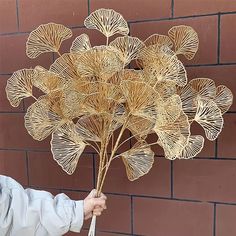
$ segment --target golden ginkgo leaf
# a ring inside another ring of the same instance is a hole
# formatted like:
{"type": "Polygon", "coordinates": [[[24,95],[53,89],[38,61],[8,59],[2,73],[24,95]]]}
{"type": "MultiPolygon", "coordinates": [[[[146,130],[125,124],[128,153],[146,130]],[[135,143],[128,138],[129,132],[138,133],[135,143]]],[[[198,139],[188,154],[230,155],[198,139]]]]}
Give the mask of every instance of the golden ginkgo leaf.
{"type": "Polygon", "coordinates": [[[152,45],[147,48],[141,51],[139,55],[139,59],[141,62],[143,68],[144,74],[147,74],[146,78],[149,78],[149,83],[153,86],[157,86],[158,83],[164,81],[169,80],[175,82],[177,85],[182,86],[186,85],[187,81],[187,75],[184,66],[180,60],[178,60],[177,56],[173,55],[173,51],[172,51],[166,47],[161,47],[161,48],[156,45],[152,45]]]}
{"type": "Polygon", "coordinates": [[[179,116],[182,111],[182,102],[180,96],[176,94],[174,94],[165,100],[164,101],[162,97],[156,99],[156,108],[157,116],[156,121],[157,123],[165,125],[167,123],[171,123],[175,121],[179,116]]]}
{"type": "Polygon", "coordinates": [[[22,99],[33,96],[32,91],[33,84],[32,83],[33,78],[38,74],[32,69],[21,69],[23,70],[19,70],[13,73],[13,75],[8,79],[6,87],[6,91],[7,97],[10,103],[13,107],[18,107],[22,99]]]}
{"type": "Polygon", "coordinates": [[[35,69],[37,73],[37,77],[36,75],[32,80],[33,85],[38,88],[43,92],[47,94],[55,91],[60,90],[64,87],[64,80],[56,74],[53,72],[49,71],[44,68],[40,66],[35,67],[35,69]]]}
{"type": "Polygon", "coordinates": [[[233,95],[230,89],[223,85],[221,85],[216,88],[216,96],[214,100],[216,104],[220,109],[222,113],[223,114],[228,111],[233,102],[233,95]]]}
{"type": "Polygon", "coordinates": [[[159,34],[154,34],[150,36],[144,41],[145,46],[146,45],[147,46],[158,44],[157,45],[161,47],[162,46],[169,46],[167,47],[171,48],[173,47],[173,43],[168,36],[159,34]]]}
{"type": "Polygon", "coordinates": [[[192,158],[196,156],[200,153],[204,145],[204,137],[203,137],[200,135],[191,135],[189,138],[188,143],[184,148],[180,156],[177,156],[178,159],[188,159],[192,158]]]}
{"type": "Polygon", "coordinates": [[[189,122],[192,122],[194,119],[196,114],[197,108],[197,100],[196,100],[198,92],[192,88],[188,83],[187,85],[183,87],[177,86],[177,94],[180,96],[182,104],[182,108],[184,112],[188,117],[189,118],[189,122]]]}
{"type": "Polygon", "coordinates": [[[103,9],[103,8],[97,10],[93,12],[85,19],[84,24],[88,29],[95,29],[99,31],[107,37],[107,38],[113,35],[117,34],[128,35],[129,31],[128,25],[122,15],[111,9],[103,9]]]}
{"type": "Polygon", "coordinates": [[[25,126],[29,134],[35,139],[39,141],[43,140],[47,137],[61,125],[66,121],[63,121],[59,114],[52,110],[52,105],[49,98],[45,95],[40,97],[37,101],[30,106],[28,108],[24,118],[25,118],[25,126]]]}
{"type": "Polygon", "coordinates": [[[145,82],[132,81],[128,80],[124,80],[121,84],[121,89],[123,93],[126,100],[129,111],[132,115],[139,116],[149,119],[156,119],[156,104],[154,98],[156,95],[157,97],[155,90],[145,82]]]}
{"type": "Polygon", "coordinates": [[[77,166],[80,157],[84,150],[86,146],[86,145],[76,131],[73,123],[66,123],[68,124],[63,124],[62,126],[52,133],[51,146],[51,150],[53,157],[53,158],[62,168],[66,173],[70,175],[73,174],[77,166]]]}
{"type": "Polygon", "coordinates": [[[150,119],[146,119],[142,117],[138,116],[131,115],[128,120],[127,125],[127,130],[128,128],[131,132],[133,136],[134,135],[136,139],[141,139],[147,136],[152,130],[154,128],[155,122],[151,121],[150,119]]]}
{"type": "Polygon", "coordinates": [[[110,114],[96,114],[98,115],[93,115],[81,117],[78,121],[76,125],[76,129],[77,131],[83,139],[91,141],[95,141],[99,142],[104,139],[109,137],[116,129],[120,127],[121,124],[118,121],[114,120],[110,114]]]}
{"type": "Polygon", "coordinates": [[[133,147],[128,151],[121,154],[122,159],[126,169],[127,176],[130,181],[133,181],[148,173],[152,167],[152,166],[154,162],[154,153],[151,149],[150,147],[145,147],[145,142],[143,143],[139,143],[133,147]]]}
{"type": "Polygon", "coordinates": [[[173,41],[175,49],[175,52],[178,56],[178,54],[182,54],[189,60],[191,60],[195,55],[198,49],[199,43],[199,41],[198,36],[196,32],[192,27],[183,25],[178,25],[180,26],[175,26],[171,28],[168,32],[168,34],[171,40],[173,41]]]}
{"type": "Polygon", "coordinates": [[[91,49],[91,46],[89,38],[87,34],[81,34],[80,36],[76,37],[74,41],[73,40],[72,45],[70,49],[70,52],[74,53],[84,51],[91,49]]]}
{"type": "Polygon", "coordinates": [[[216,88],[215,83],[212,79],[206,78],[196,78],[189,81],[189,84],[196,94],[196,98],[199,99],[211,99],[215,98],[216,94],[216,88]]]}
{"type": "Polygon", "coordinates": [[[79,56],[79,54],[77,53],[66,53],[61,56],[62,57],[57,58],[54,62],[50,67],[49,71],[50,71],[56,74],[60,77],[64,79],[66,81],[72,79],[79,79],[80,77],[78,73],[77,72],[77,68],[76,64],[78,60],[79,56]]]}
{"type": "Polygon", "coordinates": [[[80,56],[79,61],[77,65],[77,72],[83,77],[95,77],[99,79],[101,80],[99,81],[105,81],[123,68],[123,64],[118,55],[117,50],[114,49],[114,47],[106,46],[98,46],[86,51],[80,56]]]}
{"type": "Polygon", "coordinates": [[[221,131],[223,127],[223,118],[221,112],[221,111],[213,100],[199,99],[198,102],[197,113],[196,111],[195,121],[200,124],[203,128],[205,132],[206,136],[209,140],[214,140],[217,138],[221,131]]]}
{"type": "Polygon", "coordinates": [[[116,48],[120,53],[124,66],[128,65],[132,60],[136,59],[139,52],[145,45],[144,44],[141,40],[136,37],[126,36],[122,37],[118,37],[108,45],[116,48]]]}
{"type": "Polygon", "coordinates": [[[157,84],[154,88],[154,89],[160,96],[164,101],[177,93],[176,84],[175,82],[170,80],[165,80],[167,81],[162,81],[158,83],[157,84]]]}
{"type": "Polygon", "coordinates": [[[158,142],[160,146],[164,149],[165,157],[172,160],[177,158],[177,156],[180,156],[185,146],[188,141],[190,134],[190,126],[189,124],[187,115],[182,112],[181,112],[179,116],[180,117],[177,117],[175,121],[170,122],[166,121],[160,122],[157,121],[153,130],[155,131],[158,136],[158,142]]]}
{"type": "Polygon", "coordinates": [[[41,54],[47,52],[58,52],[62,42],[67,39],[71,37],[72,37],[72,31],[68,28],[63,25],[59,24],[51,23],[47,23],[49,24],[43,24],[31,32],[28,38],[26,45],[26,53],[29,58],[35,58],[39,56],[41,54]]]}

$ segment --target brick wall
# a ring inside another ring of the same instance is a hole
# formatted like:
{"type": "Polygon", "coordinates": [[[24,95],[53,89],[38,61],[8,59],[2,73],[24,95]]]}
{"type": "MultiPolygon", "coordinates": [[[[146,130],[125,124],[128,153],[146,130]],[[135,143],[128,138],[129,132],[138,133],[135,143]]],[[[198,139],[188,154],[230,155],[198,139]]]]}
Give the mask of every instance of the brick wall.
{"type": "MultiPolygon", "coordinates": [[[[71,28],[75,36],[83,32],[88,33],[93,43],[103,43],[103,38],[97,33],[83,28],[83,20],[92,11],[98,8],[112,8],[121,13],[128,20],[132,36],[137,36],[143,39],[153,33],[166,34],[169,28],[174,25],[186,24],[191,26],[198,32],[200,40],[200,47],[195,59],[190,62],[184,61],[187,69],[189,79],[196,77],[209,77],[215,80],[217,84],[226,84],[235,94],[236,90],[236,0],[231,0],[0,0],[0,130],[0,173],[12,176],[25,186],[48,190],[53,193],[64,192],[73,198],[82,198],[94,187],[96,171],[96,156],[88,149],[81,159],[78,168],[73,176],[67,176],[56,164],[52,159],[49,149],[49,139],[41,142],[34,141],[26,132],[23,122],[23,117],[29,101],[14,109],[8,103],[5,93],[6,80],[10,77],[13,71],[26,67],[28,68],[39,64],[47,67],[54,61],[54,54],[45,54],[34,60],[29,60],[25,54],[25,44],[28,33],[40,24],[50,22],[62,23],[71,28]]],[[[98,231],[97,236],[139,235],[156,236],[236,236],[236,144],[235,140],[236,126],[236,101],[230,111],[225,114],[225,128],[216,142],[206,142],[206,146],[198,157],[193,160],[172,162],[164,159],[161,150],[155,146],[156,158],[156,163],[149,174],[136,182],[130,183],[127,179],[121,162],[115,161],[111,168],[104,190],[108,197],[108,210],[99,218],[97,227],[98,231]]],[[[63,51],[67,51],[73,39],[64,44],[63,51]]],[[[88,221],[81,235],[87,235],[88,221]]]]}

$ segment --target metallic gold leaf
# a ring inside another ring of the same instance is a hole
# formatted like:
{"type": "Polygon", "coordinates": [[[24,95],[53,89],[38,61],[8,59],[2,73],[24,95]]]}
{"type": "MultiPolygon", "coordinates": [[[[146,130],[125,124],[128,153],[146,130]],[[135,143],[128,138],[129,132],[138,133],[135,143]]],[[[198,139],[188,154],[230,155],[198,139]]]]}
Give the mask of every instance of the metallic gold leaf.
{"type": "Polygon", "coordinates": [[[117,54],[117,49],[116,51],[113,47],[99,46],[91,49],[85,52],[81,55],[79,59],[79,63],[77,65],[77,72],[83,77],[97,77],[101,81],[105,81],[123,68],[123,66],[122,62],[117,54]]]}
{"type": "Polygon", "coordinates": [[[221,112],[221,111],[217,106],[215,102],[211,100],[201,99],[199,99],[198,102],[197,113],[196,111],[195,121],[199,123],[203,128],[205,132],[206,136],[209,140],[214,140],[217,138],[221,131],[223,127],[223,118],[221,112]]]}
{"type": "Polygon", "coordinates": [[[149,119],[156,119],[156,106],[154,98],[156,93],[151,86],[144,82],[133,81],[125,80],[127,81],[122,81],[121,85],[121,89],[123,92],[124,96],[126,100],[129,111],[132,115],[139,116],[149,119]]]}
{"type": "Polygon", "coordinates": [[[28,38],[26,45],[26,53],[29,58],[35,58],[39,56],[41,54],[47,52],[58,52],[62,42],[67,39],[71,37],[72,37],[72,31],[68,28],[60,24],[50,23],[46,24],[41,24],[38,28],[31,32],[28,38]]]}
{"type": "Polygon", "coordinates": [[[177,85],[182,86],[186,85],[187,81],[187,76],[186,71],[183,64],[182,63],[175,55],[172,55],[172,51],[168,49],[165,48],[167,47],[158,47],[155,45],[151,45],[140,53],[139,55],[139,59],[141,62],[143,68],[144,74],[147,74],[146,78],[149,78],[149,83],[154,86],[157,86],[158,83],[164,81],[169,80],[175,82],[177,85]]]}
{"type": "Polygon", "coordinates": [[[61,56],[62,57],[57,58],[54,62],[50,67],[49,71],[50,71],[56,74],[60,77],[64,79],[66,81],[72,79],[80,79],[80,75],[77,72],[77,68],[76,64],[79,59],[80,54],[74,53],[66,53],[61,56]]]}
{"type": "Polygon", "coordinates": [[[208,78],[196,78],[189,81],[189,84],[196,94],[198,96],[195,98],[200,99],[213,99],[216,95],[216,88],[215,84],[213,80],[208,78]]]}
{"type": "Polygon", "coordinates": [[[84,150],[86,145],[76,131],[73,123],[69,123],[63,125],[58,129],[52,133],[51,146],[51,151],[54,159],[62,168],[66,173],[70,175],[74,173],[75,170],[80,157],[84,150]]]}
{"type": "Polygon", "coordinates": [[[70,52],[73,53],[84,51],[86,51],[92,48],[91,47],[91,46],[89,38],[87,34],[81,34],[80,36],[76,37],[74,41],[73,40],[72,45],[70,49],[70,52]]]}
{"type": "Polygon", "coordinates": [[[180,96],[182,104],[182,108],[185,114],[188,116],[190,124],[194,119],[196,114],[197,108],[197,100],[196,100],[198,92],[192,88],[188,83],[186,86],[182,87],[177,86],[177,94],[180,96]]]}
{"type": "Polygon", "coordinates": [[[47,137],[60,126],[66,121],[61,118],[60,114],[57,114],[55,110],[53,108],[49,98],[45,95],[46,96],[41,96],[37,101],[30,106],[28,108],[24,118],[25,118],[25,126],[29,134],[35,139],[39,141],[43,140],[47,137]]]}
{"type": "Polygon", "coordinates": [[[63,89],[64,85],[65,84],[63,79],[56,74],[45,69],[45,68],[38,66],[34,68],[37,73],[37,77],[36,75],[32,80],[33,85],[38,88],[43,92],[47,94],[55,91],[63,89]]]}
{"type": "Polygon", "coordinates": [[[152,129],[154,128],[155,122],[153,122],[148,119],[143,118],[143,117],[131,115],[128,120],[127,129],[129,129],[133,135],[134,135],[136,139],[145,139],[148,134],[151,133],[152,129]]]}
{"type": "Polygon", "coordinates": [[[201,151],[204,145],[204,138],[200,135],[191,135],[189,138],[188,144],[185,146],[180,156],[177,156],[178,159],[189,159],[194,157],[198,155],[201,151]]]}
{"type": "Polygon", "coordinates": [[[157,121],[154,130],[158,136],[158,141],[160,146],[164,148],[165,157],[172,160],[177,158],[177,156],[180,156],[184,148],[188,142],[190,135],[190,126],[189,124],[187,115],[182,112],[181,112],[179,116],[180,117],[177,117],[175,121],[169,122],[162,121],[161,123],[157,121]]]}
{"type": "Polygon", "coordinates": [[[216,96],[214,100],[216,104],[220,109],[222,113],[223,114],[228,111],[233,102],[233,95],[231,91],[226,86],[222,85],[221,85],[216,88],[216,96]]]}
{"type": "Polygon", "coordinates": [[[199,41],[198,36],[196,32],[192,27],[183,25],[178,25],[180,26],[175,26],[171,28],[168,32],[168,34],[171,40],[173,41],[175,49],[175,52],[178,56],[178,54],[182,54],[189,60],[191,60],[195,55],[198,49],[199,43],[199,41]]]}
{"type": "Polygon", "coordinates": [[[125,36],[123,37],[118,37],[108,45],[116,48],[120,53],[124,66],[128,65],[132,60],[136,59],[139,51],[145,46],[143,42],[139,39],[136,37],[125,36]]]}
{"type": "Polygon", "coordinates": [[[173,47],[173,43],[168,36],[159,34],[154,34],[150,36],[144,41],[144,43],[147,47],[148,46],[157,44],[159,47],[164,46],[169,46],[167,47],[171,48],[173,47]]]}
{"type": "Polygon", "coordinates": [[[95,29],[99,31],[107,37],[109,37],[116,34],[128,35],[129,31],[128,25],[126,21],[124,19],[122,15],[111,9],[103,9],[103,8],[97,10],[93,12],[85,19],[84,24],[88,29],[95,29]]]}
{"type": "Polygon", "coordinates": [[[152,166],[154,162],[154,152],[149,148],[151,147],[145,147],[145,143],[139,143],[133,147],[128,151],[124,153],[121,154],[122,159],[126,169],[127,176],[130,181],[133,181],[148,173],[152,167],[152,166]]]}
{"type": "Polygon", "coordinates": [[[7,97],[10,103],[13,107],[18,107],[22,99],[33,96],[32,91],[32,86],[33,88],[32,82],[33,78],[38,74],[32,69],[21,69],[23,70],[19,70],[13,73],[13,75],[8,79],[6,87],[6,91],[7,97]]]}

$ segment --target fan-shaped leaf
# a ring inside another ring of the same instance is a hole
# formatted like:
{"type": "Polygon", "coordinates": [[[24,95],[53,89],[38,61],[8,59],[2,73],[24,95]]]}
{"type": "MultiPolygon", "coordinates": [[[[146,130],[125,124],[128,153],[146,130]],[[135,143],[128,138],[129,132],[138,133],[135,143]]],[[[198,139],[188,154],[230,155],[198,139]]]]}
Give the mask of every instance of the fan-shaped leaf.
{"type": "Polygon", "coordinates": [[[57,114],[48,97],[46,96],[41,96],[37,101],[30,106],[28,108],[25,117],[25,126],[29,134],[35,139],[40,141],[46,138],[61,125],[66,121],[62,121],[61,115],[57,114]]]}
{"type": "Polygon", "coordinates": [[[51,149],[54,160],[59,164],[66,173],[70,175],[73,174],[76,168],[79,159],[86,145],[76,131],[73,123],[69,123],[63,125],[52,134],[51,145],[51,149]]]}
{"type": "Polygon", "coordinates": [[[196,156],[200,153],[204,145],[204,138],[200,135],[191,135],[189,138],[188,144],[185,146],[180,156],[176,158],[181,159],[188,159],[192,158],[196,156]]]}
{"type": "Polygon", "coordinates": [[[118,55],[117,54],[117,49],[116,51],[113,47],[99,46],[91,49],[83,53],[79,59],[79,63],[77,65],[77,72],[83,77],[97,77],[101,81],[105,81],[123,68],[123,64],[118,55]]]}
{"type": "Polygon", "coordinates": [[[199,123],[203,128],[205,132],[206,136],[209,140],[214,140],[217,138],[221,131],[223,127],[223,118],[221,112],[221,110],[219,109],[214,101],[210,100],[199,99],[198,102],[197,113],[196,111],[195,121],[199,123]]]}
{"type": "Polygon", "coordinates": [[[172,48],[173,46],[173,44],[169,37],[165,35],[155,34],[154,34],[150,36],[144,41],[144,43],[147,47],[148,46],[157,44],[159,47],[164,46],[169,46],[167,47],[172,48]]]}
{"type": "Polygon", "coordinates": [[[107,37],[109,37],[113,35],[119,33],[117,34],[127,35],[129,32],[128,24],[127,23],[124,19],[122,15],[111,9],[99,9],[93,12],[85,19],[84,24],[88,29],[95,29],[99,31],[107,37]]]}
{"type": "Polygon", "coordinates": [[[18,107],[22,99],[33,96],[32,91],[32,82],[33,78],[38,74],[32,69],[24,69],[14,72],[13,75],[8,79],[7,83],[6,90],[7,97],[10,103],[13,107],[18,107]]]}
{"type": "Polygon", "coordinates": [[[62,42],[67,39],[71,37],[72,37],[72,31],[68,28],[60,24],[50,23],[46,24],[41,24],[38,28],[31,32],[28,38],[26,45],[26,53],[29,58],[35,58],[39,56],[41,54],[47,52],[58,52],[62,42]]]}
{"type": "Polygon", "coordinates": [[[139,143],[136,145],[128,151],[124,153],[121,154],[121,156],[125,166],[128,179],[131,181],[133,181],[148,173],[152,167],[152,166],[154,162],[154,152],[149,148],[151,147],[145,147],[145,143],[139,143]]]}
{"type": "Polygon", "coordinates": [[[182,54],[189,60],[191,60],[195,55],[198,49],[199,43],[199,41],[198,36],[196,32],[192,27],[183,25],[178,25],[180,26],[175,26],[171,28],[168,32],[168,34],[171,40],[173,41],[175,49],[176,54],[182,54]]]}
{"type": "Polygon", "coordinates": [[[121,51],[121,56],[124,66],[128,65],[132,60],[136,59],[139,52],[145,45],[144,44],[141,40],[135,37],[125,36],[123,37],[118,37],[113,41],[110,44],[110,46],[115,47],[120,53],[121,51]]]}
{"type": "Polygon", "coordinates": [[[214,100],[216,104],[220,109],[222,113],[223,114],[228,111],[233,102],[233,95],[231,91],[225,86],[221,85],[216,88],[216,96],[214,100]]]}
{"type": "Polygon", "coordinates": [[[74,53],[83,51],[87,51],[87,50],[91,49],[91,46],[89,38],[87,34],[83,34],[75,38],[75,40],[74,40],[70,49],[70,52],[74,53]]]}

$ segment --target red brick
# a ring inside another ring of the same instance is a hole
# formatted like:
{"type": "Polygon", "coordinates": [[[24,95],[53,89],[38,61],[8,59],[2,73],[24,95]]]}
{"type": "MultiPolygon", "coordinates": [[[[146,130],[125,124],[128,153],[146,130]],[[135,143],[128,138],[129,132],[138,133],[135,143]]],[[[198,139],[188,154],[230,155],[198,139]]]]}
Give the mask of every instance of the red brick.
{"type": "Polygon", "coordinates": [[[88,11],[87,0],[53,0],[49,1],[45,0],[20,0],[19,3],[19,13],[20,31],[30,31],[36,28],[41,24],[52,22],[62,24],[66,26],[79,26],[83,25],[83,20],[87,17],[88,11]],[[32,18],[34,20],[28,20],[32,18]]]}
{"type": "Polygon", "coordinates": [[[150,36],[150,35],[155,33],[162,34],[166,35],[171,27],[178,25],[188,25],[194,28],[194,29],[198,34],[200,43],[199,44],[199,49],[195,56],[194,60],[189,61],[180,56],[180,59],[186,64],[202,64],[217,63],[217,16],[208,16],[206,17],[201,17],[181,19],[155,22],[147,22],[131,24],[131,35],[137,37],[143,40],[150,36]]]}
{"type": "Polygon", "coordinates": [[[152,0],[145,0],[145,4],[143,0],[135,0],[135,2],[132,0],[126,0],[124,4],[117,0],[91,0],[91,11],[98,10],[96,9],[102,8],[106,8],[113,9],[123,15],[124,19],[128,21],[132,21],[150,19],[154,19],[167,18],[171,16],[171,0],[156,0],[155,2],[152,0]]]}
{"type": "Polygon", "coordinates": [[[76,189],[91,190],[93,187],[93,173],[92,169],[93,167],[92,162],[92,158],[90,155],[82,156],[78,163],[78,167],[77,168],[73,175],[67,175],[58,164],[54,161],[51,152],[29,152],[29,167],[30,185],[45,188],[72,189],[76,189]]]}
{"type": "Polygon", "coordinates": [[[221,26],[220,45],[220,62],[224,63],[229,62],[235,62],[236,60],[236,54],[234,53],[236,50],[236,43],[235,45],[236,37],[236,15],[223,15],[221,18],[221,26]]]}
{"type": "Polygon", "coordinates": [[[27,176],[26,157],[25,152],[23,151],[13,151],[7,150],[9,151],[0,150],[0,174],[9,176],[13,178],[17,181],[23,185],[27,185],[28,183],[27,176]]]}
{"type": "MultiPolygon", "coordinates": [[[[214,80],[216,84],[216,86],[223,85],[227,86],[232,92],[235,97],[236,91],[236,85],[235,81],[236,67],[235,65],[226,65],[224,66],[211,66],[203,67],[205,66],[195,67],[186,67],[187,71],[188,77],[189,80],[195,78],[210,78],[214,80]]],[[[233,103],[230,109],[230,111],[236,111],[236,100],[234,97],[233,103]]]]}
{"type": "Polygon", "coordinates": [[[37,59],[29,59],[26,55],[25,50],[26,52],[26,47],[27,35],[11,35],[9,36],[0,36],[0,50],[1,54],[0,61],[0,73],[11,73],[15,71],[20,69],[25,68],[35,67],[36,65],[40,65],[45,67],[48,68],[52,62],[52,55],[51,53],[47,53],[38,57],[37,59]]]}
{"type": "Polygon", "coordinates": [[[7,98],[5,90],[8,78],[10,78],[10,74],[9,76],[2,76],[4,75],[0,76],[0,95],[1,93],[0,100],[0,111],[4,111],[5,112],[7,111],[12,112],[23,111],[23,107],[22,103],[18,106],[20,107],[12,107],[9,102],[7,98]]]}
{"type": "Polygon", "coordinates": [[[28,133],[24,126],[24,115],[23,113],[19,113],[5,114],[4,113],[0,115],[0,125],[1,129],[0,136],[0,148],[4,148],[23,149],[31,149],[49,150],[50,146],[49,145],[50,138],[48,138],[40,142],[33,139],[28,133]]]}
{"type": "Polygon", "coordinates": [[[15,32],[18,30],[17,27],[17,23],[16,4],[16,0],[1,0],[0,15],[0,32],[3,33],[15,32]]]}
{"type": "Polygon", "coordinates": [[[216,212],[216,236],[232,236],[236,235],[236,227],[235,223],[236,213],[236,206],[222,205],[217,205],[216,212]]]}
{"type": "Polygon", "coordinates": [[[235,142],[234,135],[236,132],[236,114],[225,114],[224,119],[224,128],[218,139],[219,140],[218,145],[218,155],[219,157],[230,158],[236,158],[236,147],[235,142]]]}
{"type": "Polygon", "coordinates": [[[107,200],[107,208],[102,214],[102,216],[97,219],[97,227],[96,227],[98,231],[110,231],[126,233],[130,233],[131,231],[131,213],[130,211],[131,207],[130,203],[131,205],[130,197],[124,196],[107,195],[108,199],[107,200]]]}
{"type": "Polygon", "coordinates": [[[105,181],[104,190],[102,191],[109,192],[135,194],[154,196],[161,196],[166,197],[170,196],[170,161],[166,160],[163,158],[156,158],[153,166],[149,173],[141,177],[135,181],[129,181],[126,174],[125,167],[121,159],[114,160],[111,164],[108,174],[105,181]]]}
{"type": "Polygon", "coordinates": [[[213,235],[213,209],[212,205],[205,203],[196,203],[179,201],[165,200],[156,199],[140,198],[134,198],[134,233],[139,234],[151,236],[156,236],[158,232],[158,236],[168,236],[172,235],[177,236],[183,236],[187,235],[196,236],[206,236],[213,235]]]}
{"type": "Polygon", "coordinates": [[[233,186],[235,185],[236,177],[236,161],[225,160],[219,160],[215,159],[211,160],[196,160],[178,161],[174,161],[174,183],[173,187],[174,191],[174,197],[184,199],[190,199],[206,201],[229,202],[236,202],[236,190],[233,186]]]}
{"type": "Polygon", "coordinates": [[[215,1],[209,0],[190,0],[192,1],[186,0],[175,0],[174,3],[174,16],[184,16],[189,15],[187,16],[195,15],[208,14],[222,12],[229,12],[236,11],[236,2],[234,1],[227,1],[227,5],[224,0],[213,0],[215,1]]]}

